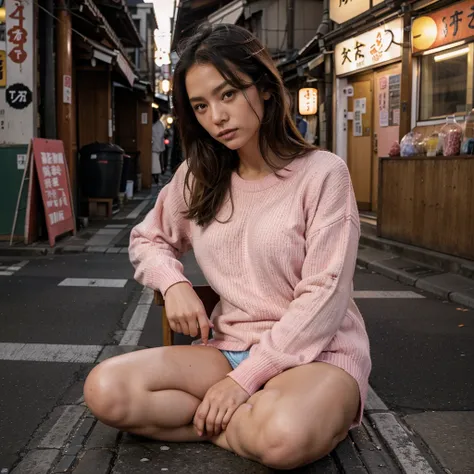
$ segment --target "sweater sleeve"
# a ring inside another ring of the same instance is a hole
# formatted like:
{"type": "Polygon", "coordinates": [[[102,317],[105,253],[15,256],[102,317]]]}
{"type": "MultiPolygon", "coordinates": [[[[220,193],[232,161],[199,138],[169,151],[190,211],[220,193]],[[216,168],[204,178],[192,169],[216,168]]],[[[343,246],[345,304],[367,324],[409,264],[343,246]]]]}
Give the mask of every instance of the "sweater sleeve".
{"type": "Polygon", "coordinates": [[[306,217],[306,253],[301,272],[301,279],[295,287],[293,300],[281,318],[273,327],[262,334],[260,342],[252,347],[249,357],[228,375],[251,395],[269,380],[287,369],[312,362],[321,354],[335,335],[346,315],[351,295],[353,277],[355,269],[360,231],[357,207],[348,170],[344,162],[338,158],[336,165],[327,173],[319,189],[309,193],[306,197],[307,206],[306,217]]]}
{"type": "Polygon", "coordinates": [[[178,282],[191,282],[183,275],[183,265],[178,259],[191,247],[190,238],[190,222],[182,214],[187,208],[183,194],[186,169],[184,162],[177,171],[174,177],[160,192],[154,208],[150,211],[142,222],[133,228],[130,239],[129,252],[130,260],[135,269],[134,277],[138,282],[147,287],[158,290],[164,295],[169,287],[178,282]]]}

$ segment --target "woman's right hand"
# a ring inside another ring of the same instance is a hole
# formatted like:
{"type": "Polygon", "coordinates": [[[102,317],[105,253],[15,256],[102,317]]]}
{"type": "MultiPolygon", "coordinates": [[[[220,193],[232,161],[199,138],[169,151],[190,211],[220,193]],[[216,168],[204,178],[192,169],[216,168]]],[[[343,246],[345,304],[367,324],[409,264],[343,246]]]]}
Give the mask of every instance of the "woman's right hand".
{"type": "Polygon", "coordinates": [[[203,342],[206,346],[209,338],[209,331],[213,326],[206,313],[204,306],[202,302],[190,284],[186,282],[181,282],[173,285],[166,291],[165,298],[165,303],[166,313],[171,329],[176,332],[195,337],[200,333],[203,342]]]}

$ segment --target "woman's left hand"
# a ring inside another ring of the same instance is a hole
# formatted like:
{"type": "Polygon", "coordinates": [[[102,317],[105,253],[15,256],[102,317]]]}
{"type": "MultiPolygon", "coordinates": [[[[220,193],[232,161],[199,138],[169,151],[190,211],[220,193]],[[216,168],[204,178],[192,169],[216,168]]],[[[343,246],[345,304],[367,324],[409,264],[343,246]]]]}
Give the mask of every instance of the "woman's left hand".
{"type": "Polygon", "coordinates": [[[194,425],[200,437],[205,433],[208,436],[216,436],[226,429],[230,420],[237,408],[247,401],[250,397],[248,393],[230,377],[226,377],[214,385],[208,390],[202,402],[199,406],[194,417],[194,425]]]}

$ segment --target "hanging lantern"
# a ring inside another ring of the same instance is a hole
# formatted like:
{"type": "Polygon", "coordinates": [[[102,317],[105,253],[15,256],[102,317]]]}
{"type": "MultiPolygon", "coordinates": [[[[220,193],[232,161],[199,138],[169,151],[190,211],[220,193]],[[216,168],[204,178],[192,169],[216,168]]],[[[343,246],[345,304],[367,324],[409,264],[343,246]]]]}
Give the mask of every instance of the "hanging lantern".
{"type": "Polygon", "coordinates": [[[313,115],[317,113],[318,92],[316,88],[303,88],[299,90],[299,111],[300,115],[313,115]]]}

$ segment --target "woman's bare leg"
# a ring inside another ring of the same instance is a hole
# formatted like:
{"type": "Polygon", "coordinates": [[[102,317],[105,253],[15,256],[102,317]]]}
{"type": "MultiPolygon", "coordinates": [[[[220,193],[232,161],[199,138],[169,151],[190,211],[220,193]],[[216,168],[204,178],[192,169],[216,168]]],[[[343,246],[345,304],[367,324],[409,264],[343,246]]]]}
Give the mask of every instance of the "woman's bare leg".
{"type": "Polygon", "coordinates": [[[324,457],[345,438],[359,410],[360,396],[357,383],[350,375],[339,368],[325,363],[316,362],[288,370],[270,380],[261,391],[257,392],[235,412],[225,432],[210,441],[215,444],[242,456],[276,469],[294,469],[324,457]]]}
{"type": "Polygon", "coordinates": [[[87,378],[84,389],[85,401],[92,413],[104,423],[122,430],[164,441],[192,441],[203,440],[195,431],[192,422],[196,410],[208,389],[213,385],[224,378],[231,368],[225,357],[217,349],[200,346],[173,346],[143,350],[119,356],[106,360],[93,369],[87,378]]]}

